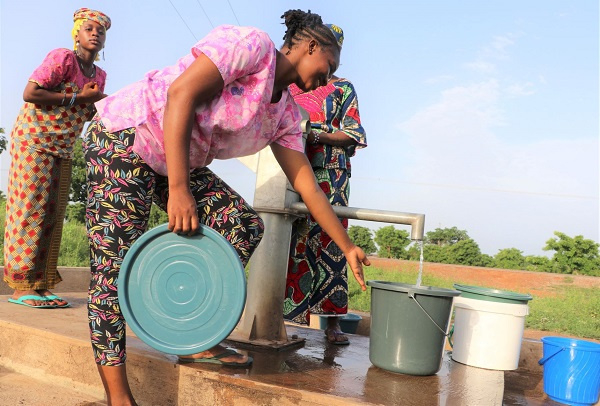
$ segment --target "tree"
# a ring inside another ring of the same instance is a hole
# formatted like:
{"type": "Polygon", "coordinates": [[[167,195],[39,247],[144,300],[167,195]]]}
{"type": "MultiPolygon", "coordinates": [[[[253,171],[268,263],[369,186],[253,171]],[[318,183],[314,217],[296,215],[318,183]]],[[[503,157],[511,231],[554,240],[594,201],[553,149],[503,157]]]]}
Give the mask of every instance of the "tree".
{"type": "Polygon", "coordinates": [[[0,154],[4,151],[6,150],[7,144],[7,137],[6,139],[4,128],[1,128],[0,126],[0,154]]]}
{"type": "Polygon", "coordinates": [[[468,233],[464,230],[459,230],[455,227],[450,228],[445,228],[443,229],[437,228],[433,231],[427,232],[425,236],[425,243],[440,246],[446,246],[455,244],[461,241],[469,239],[468,233]]]}
{"type": "Polygon", "coordinates": [[[525,258],[522,251],[515,248],[506,248],[500,250],[494,257],[495,268],[512,269],[526,269],[526,263],[525,258]]]}
{"type": "Polygon", "coordinates": [[[482,258],[482,254],[478,245],[473,239],[465,239],[453,244],[447,248],[447,251],[449,263],[456,264],[474,266],[484,266],[486,259],[482,258]]]}
{"type": "Polygon", "coordinates": [[[448,256],[448,251],[447,247],[442,247],[437,245],[425,244],[424,247],[424,261],[430,262],[441,263],[450,263],[448,256]]]}
{"type": "Polygon", "coordinates": [[[348,234],[353,243],[359,247],[368,255],[374,253],[376,250],[376,248],[372,238],[372,232],[369,228],[360,226],[350,226],[348,230],[348,234]]]}
{"type": "Polygon", "coordinates": [[[545,272],[551,272],[551,263],[550,259],[544,256],[535,256],[531,255],[526,257],[525,256],[526,270],[530,271],[545,272]]]}
{"type": "Polygon", "coordinates": [[[375,232],[375,242],[379,247],[378,256],[385,258],[391,258],[404,259],[407,257],[407,253],[405,249],[410,243],[409,233],[404,230],[397,230],[394,226],[390,225],[379,229],[375,232]]]}
{"type": "Polygon", "coordinates": [[[555,251],[551,261],[551,272],[571,274],[579,274],[596,276],[600,276],[600,253],[599,249],[600,245],[592,240],[585,239],[580,235],[572,238],[561,232],[555,231],[554,234],[557,237],[549,239],[543,249],[546,251],[555,251]]]}

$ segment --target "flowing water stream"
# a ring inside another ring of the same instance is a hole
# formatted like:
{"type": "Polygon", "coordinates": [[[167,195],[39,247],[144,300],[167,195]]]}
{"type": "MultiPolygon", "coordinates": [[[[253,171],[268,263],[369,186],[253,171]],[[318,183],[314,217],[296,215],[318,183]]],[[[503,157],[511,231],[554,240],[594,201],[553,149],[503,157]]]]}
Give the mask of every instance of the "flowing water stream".
{"type": "Polygon", "coordinates": [[[424,256],[423,255],[423,249],[424,245],[422,240],[418,240],[417,242],[420,248],[420,256],[419,269],[417,279],[416,286],[419,287],[421,286],[423,269],[424,256]]]}

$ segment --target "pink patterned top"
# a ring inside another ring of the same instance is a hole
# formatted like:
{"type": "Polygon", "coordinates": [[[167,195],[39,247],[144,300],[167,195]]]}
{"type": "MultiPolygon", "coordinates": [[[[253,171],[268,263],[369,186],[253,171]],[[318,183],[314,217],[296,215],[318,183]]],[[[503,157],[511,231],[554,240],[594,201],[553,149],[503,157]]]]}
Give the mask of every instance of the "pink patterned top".
{"type": "Polygon", "coordinates": [[[78,64],[74,51],[64,48],[60,48],[50,51],[42,63],[32,74],[28,81],[36,83],[41,87],[48,90],[52,90],[56,88],[63,82],[70,82],[75,84],[79,90],[83,89],[84,85],[90,82],[96,82],[100,90],[104,91],[106,79],[106,72],[96,66],[96,73],[95,77],[91,78],[84,76],[78,64]]]}
{"type": "MultiPolygon", "coordinates": [[[[25,102],[22,107],[16,120],[11,135],[12,144],[24,148],[32,148],[39,152],[47,153],[64,158],[71,158],[75,141],[80,135],[86,121],[91,120],[95,112],[94,105],[90,103],[81,104],[76,101],[74,105],[69,107],[67,99],[64,105],[44,105],[25,102]]],[[[49,91],[73,93],[81,91],[87,82],[96,82],[103,93],[107,74],[97,66],[95,78],[89,78],[83,75],[73,51],[65,48],[51,50],[42,63],[30,76],[29,81],[37,84],[41,87],[49,91]]]]}
{"type": "Polygon", "coordinates": [[[98,114],[107,131],[113,132],[132,127],[137,129],[133,148],[158,174],[167,175],[164,147],[163,123],[168,87],[200,54],[204,54],[216,65],[224,81],[224,88],[213,100],[197,108],[191,134],[190,155],[190,167],[195,168],[207,166],[214,159],[226,159],[250,155],[257,152],[274,142],[288,148],[303,152],[299,110],[289,93],[285,90],[277,103],[271,103],[276,65],[276,47],[266,33],[255,28],[224,25],[214,29],[191,49],[191,53],[183,57],[174,65],[147,73],[144,79],[126,87],[96,103],[98,114]]]}

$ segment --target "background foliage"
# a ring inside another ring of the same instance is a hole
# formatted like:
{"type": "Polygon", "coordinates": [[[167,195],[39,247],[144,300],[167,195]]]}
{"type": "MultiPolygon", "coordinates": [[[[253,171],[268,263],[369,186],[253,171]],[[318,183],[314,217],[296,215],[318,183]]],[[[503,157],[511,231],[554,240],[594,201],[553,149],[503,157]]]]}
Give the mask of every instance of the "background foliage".
{"type": "MultiPolygon", "coordinates": [[[[546,272],[600,276],[600,244],[580,236],[572,237],[556,230],[553,237],[546,241],[543,250],[548,251],[552,257],[540,256],[525,256],[522,251],[513,247],[501,249],[493,256],[482,253],[476,241],[469,236],[466,230],[451,228],[438,228],[425,234],[423,243],[424,261],[452,264],[546,272]]],[[[74,148],[72,181],[70,195],[71,201],[67,210],[59,261],[59,266],[89,266],[89,255],[85,224],[85,204],[87,196],[85,169],[85,162],[81,139],[78,139],[74,148]]],[[[411,240],[408,232],[390,225],[374,230],[360,226],[351,226],[348,231],[351,240],[368,254],[377,253],[378,257],[414,260],[420,260],[420,246],[411,240]]],[[[168,221],[166,213],[153,204],[150,215],[148,229],[168,221]]],[[[6,149],[7,140],[4,134],[4,129],[0,128],[0,154],[6,149]]],[[[3,243],[5,215],[0,215],[0,238],[3,243]]],[[[5,213],[5,195],[0,191],[0,212],[5,213]]]]}

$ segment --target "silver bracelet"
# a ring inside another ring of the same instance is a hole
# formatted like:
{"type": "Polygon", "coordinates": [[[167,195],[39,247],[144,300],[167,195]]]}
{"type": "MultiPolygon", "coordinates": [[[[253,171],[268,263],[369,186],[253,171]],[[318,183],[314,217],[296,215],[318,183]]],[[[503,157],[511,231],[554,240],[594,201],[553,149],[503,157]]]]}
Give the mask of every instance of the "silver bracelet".
{"type": "Polygon", "coordinates": [[[313,141],[312,143],[316,145],[317,144],[319,143],[319,137],[320,139],[319,133],[315,132],[313,132],[313,141]]]}
{"type": "Polygon", "coordinates": [[[63,97],[60,103],[60,106],[63,106],[66,99],[66,90],[63,90],[63,97]]]}
{"type": "Polygon", "coordinates": [[[74,104],[76,99],[77,93],[78,92],[73,92],[72,98],[71,99],[68,105],[66,106],[68,107],[72,107],[74,104]]]}

